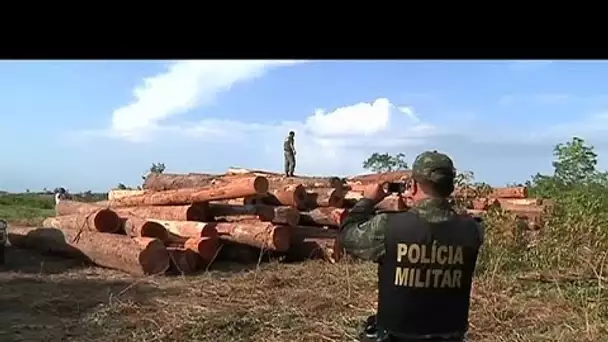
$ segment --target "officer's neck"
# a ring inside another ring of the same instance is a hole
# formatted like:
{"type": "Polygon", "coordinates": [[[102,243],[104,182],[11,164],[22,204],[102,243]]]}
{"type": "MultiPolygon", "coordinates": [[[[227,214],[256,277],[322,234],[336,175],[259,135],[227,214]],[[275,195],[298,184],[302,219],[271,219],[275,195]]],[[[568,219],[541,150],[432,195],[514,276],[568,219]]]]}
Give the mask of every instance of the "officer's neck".
{"type": "Polygon", "coordinates": [[[433,202],[433,203],[448,202],[447,198],[434,196],[429,195],[424,193],[419,193],[421,194],[418,194],[412,198],[414,207],[415,206],[420,205],[420,204],[433,202]]]}

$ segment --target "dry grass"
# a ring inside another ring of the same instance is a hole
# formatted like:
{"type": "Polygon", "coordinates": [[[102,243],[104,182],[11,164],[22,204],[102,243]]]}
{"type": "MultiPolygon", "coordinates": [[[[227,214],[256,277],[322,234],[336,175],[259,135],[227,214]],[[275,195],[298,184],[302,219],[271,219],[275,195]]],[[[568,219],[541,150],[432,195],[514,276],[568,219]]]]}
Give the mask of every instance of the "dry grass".
{"type": "MultiPolygon", "coordinates": [[[[376,281],[375,264],[352,262],[331,265],[317,261],[289,264],[275,262],[229,271],[215,271],[191,277],[154,277],[136,280],[120,273],[93,267],[83,267],[76,262],[27,254],[23,251],[13,251],[8,268],[19,268],[20,272],[7,271],[0,275],[1,310],[0,315],[0,341],[295,341],[352,341],[357,334],[362,320],[374,311],[376,296],[376,281]]],[[[608,333],[608,296],[597,283],[564,283],[521,280],[514,276],[487,271],[476,280],[471,313],[471,335],[474,341],[604,341],[608,333]]],[[[224,270],[231,265],[215,265],[224,270]]]]}

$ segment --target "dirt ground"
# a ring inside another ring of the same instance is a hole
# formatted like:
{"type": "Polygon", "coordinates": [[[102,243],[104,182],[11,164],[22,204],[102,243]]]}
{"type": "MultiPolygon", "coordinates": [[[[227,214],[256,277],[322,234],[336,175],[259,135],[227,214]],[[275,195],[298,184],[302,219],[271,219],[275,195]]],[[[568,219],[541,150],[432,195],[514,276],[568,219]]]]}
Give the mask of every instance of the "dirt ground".
{"type": "MultiPolygon", "coordinates": [[[[180,342],[189,341],[262,341],[266,342],[335,341],[353,341],[364,318],[375,311],[376,279],[375,265],[366,263],[343,263],[332,265],[319,261],[286,264],[274,262],[246,267],[233,264],[218,264],[209,272],[193,276],[164,276],[135,279],[120,272],[84,265],[79,261],[41,255],[33,252],[10,248],[7,253],[7,264],[0,269],[0,342],[23,341],[39,342],[70,341],[118,342],[125,341],[149,342],[154,341],[180,342]]],[[[585,341],[604,341],[608,333],[606,310],[602,303],[607,303],[608,295],[580,285],[573,286],[524,282],[494,274],[489,274],[477,280],[471,308],[471,340],[480,342],[585,341]]]]}

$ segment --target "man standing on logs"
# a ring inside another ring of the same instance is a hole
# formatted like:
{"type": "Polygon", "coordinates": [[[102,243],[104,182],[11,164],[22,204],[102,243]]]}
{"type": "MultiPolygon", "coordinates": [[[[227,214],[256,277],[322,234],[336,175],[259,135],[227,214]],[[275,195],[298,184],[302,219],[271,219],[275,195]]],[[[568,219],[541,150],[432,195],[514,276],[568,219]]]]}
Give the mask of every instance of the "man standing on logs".
{"type": "Polygon", "coordinates": [[[360,341],[409,342],[431,341],[462,342],[468,329],[468,319],[472,281],[479,249],[483,242],[484,227],[468,215],[459,215],[449,203],[447,198],[454,190],[455,171],[452,160],[446,155],[435,151],[428,151],[419,155],[413,163],[411,188],[408,194],[413,200],[413,208],[406,212],[374,213],[374,206],[387,196],[380,184],[372,185],[365,189],[363,198],[352,209],[342,226],[340,241],[346,252],[357,257],[379,263],[379,293],[377,314],[369,318],[360,341]]]}
{"type": "Polygon", "coordinates": [[[294,138],[295,138],[295,131],[290,131],[284,142],[284,161],[285,173],[287,177],[293,177],[296,163],[295,156],[296,155],[295,144],[294,138]]]}

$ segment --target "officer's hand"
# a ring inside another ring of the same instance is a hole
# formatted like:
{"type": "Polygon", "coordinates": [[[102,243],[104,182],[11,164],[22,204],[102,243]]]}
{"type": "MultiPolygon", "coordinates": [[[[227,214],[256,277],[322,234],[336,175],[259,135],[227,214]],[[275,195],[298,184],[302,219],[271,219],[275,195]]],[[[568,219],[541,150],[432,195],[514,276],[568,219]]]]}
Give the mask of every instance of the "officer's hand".
{"type": "Polygon", "coordinates": [[[384,190],[381,184],[373,184],[366,186],[364,189],[364,197],[372,200],[375,202],[379,202],[383,200],[389,194],[384,191],[384,190]]]}

